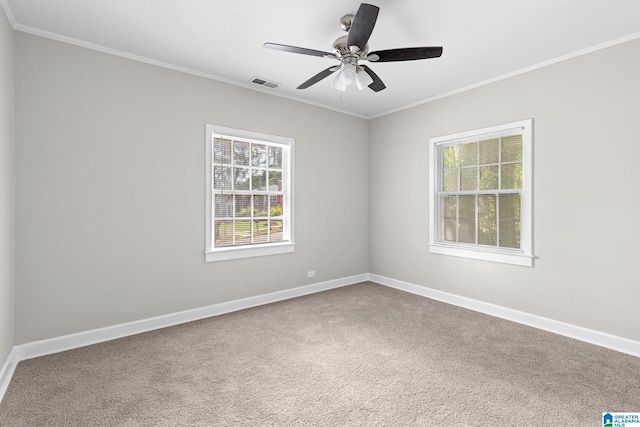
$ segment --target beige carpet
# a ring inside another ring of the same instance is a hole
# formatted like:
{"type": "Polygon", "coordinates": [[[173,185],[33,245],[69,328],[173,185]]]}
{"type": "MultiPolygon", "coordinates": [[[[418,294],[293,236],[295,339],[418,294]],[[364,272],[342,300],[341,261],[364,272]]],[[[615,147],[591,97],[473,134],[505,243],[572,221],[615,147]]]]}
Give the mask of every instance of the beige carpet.
{"type": "Polygon", "coordinates": [[[364,283],[27,361],[19,363],[0,408],[0,426],[30,426],[351,426],[476,426],[602,426],[602,411],[640,411],[640,358],[619,353],[371,283],[364,283]]]}

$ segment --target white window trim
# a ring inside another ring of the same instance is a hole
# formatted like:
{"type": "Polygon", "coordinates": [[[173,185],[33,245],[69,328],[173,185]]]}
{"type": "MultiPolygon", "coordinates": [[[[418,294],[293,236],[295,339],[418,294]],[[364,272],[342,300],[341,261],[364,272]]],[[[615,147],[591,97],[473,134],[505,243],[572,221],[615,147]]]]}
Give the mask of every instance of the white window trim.
{"type": "Polygon", "coordinates": [[[470,131],[430,138],[429,143],[429,176],[430,180],[429,215],[429,249],[431,253],[532,267],[534,258],[532,241],[533,237],[533,199],[533,156],[533,119],[519,121],[470,131]],[[497,248],[437,241],[440,228],[438,210],[438,188],[440,188],[439,161],[437,154],[437,148],[448,143],[459,143],[481,139],[490,139],[497,136],[501,136],[513,129],[522,130],[523,146],[523,175],[524,185],[521,202],[521,250],[497,248]]]}
{"type": "Polygon", "coordinates": [[[281,254],[294,252],[295,246],[294,236],[293,207],[294,181],[293,177],[294,139],[287,137],[266,134],[230,128],[211,124],[206,124],[206,232],[205,262],[223,261],[237,259],[281,254]],[[286,177],[286,187],[290,196],[285,198],[284,211],[289,213],[285,215],[285,222],[289,224],[283,228],[290,232],[285,242],[263,243],[251,245],[234,246],[215,248],[212,223],[213,219],[213,172],[212,168],[213,160],[212,143],[214,134],[222,135],[261,141],[273,142],[289,146],[289,172],[286,177]]]}

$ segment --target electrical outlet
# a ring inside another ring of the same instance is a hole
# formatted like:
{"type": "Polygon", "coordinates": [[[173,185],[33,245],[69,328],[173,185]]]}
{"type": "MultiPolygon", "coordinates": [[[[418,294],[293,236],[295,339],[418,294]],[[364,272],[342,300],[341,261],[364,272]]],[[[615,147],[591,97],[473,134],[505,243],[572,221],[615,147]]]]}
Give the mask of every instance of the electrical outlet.
{"type": "Polygon", "coordinates": [[[315,276],[316,272],[314,271],[308,271],[308,278],[316,277],[315,276]]]}

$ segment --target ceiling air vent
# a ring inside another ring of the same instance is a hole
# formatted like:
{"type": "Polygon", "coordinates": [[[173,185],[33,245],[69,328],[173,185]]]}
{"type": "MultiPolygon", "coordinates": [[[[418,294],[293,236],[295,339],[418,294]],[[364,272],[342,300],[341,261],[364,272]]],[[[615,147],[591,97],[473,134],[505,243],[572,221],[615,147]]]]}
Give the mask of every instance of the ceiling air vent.
{"type": "Polygon", "coordinates": [[[262,86],[272,89],[275,89],[279,87],[280,83],[275,82],[271,81],[258,77],[253,77],[250,81],[251,83],[262,86]]]}

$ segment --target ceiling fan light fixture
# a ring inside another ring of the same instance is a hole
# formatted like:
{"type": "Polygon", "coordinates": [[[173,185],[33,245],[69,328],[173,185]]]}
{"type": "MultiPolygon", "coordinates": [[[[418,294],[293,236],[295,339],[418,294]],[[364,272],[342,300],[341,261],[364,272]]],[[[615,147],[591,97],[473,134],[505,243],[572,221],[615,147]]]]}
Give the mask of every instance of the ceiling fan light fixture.
{"type": "Polygon", "coordinates": [[[362,68],[358,67],[357,70],[355,78],[358,89],[361,90],[367,87],[373,83],[373,80],[371,76],[365,71],[362,68]]]}
{"type": "Polygon", "coordinates": [[[332,88],[338,90],[342,92],[346,91],[348,85],[343,82],[341,76],[341,72],[338,72],[331,85],[332,88]]]}
{"type": "Polygon", "coordinates": [[[339,73],[340,79],[345,85],[351,84],[356,78],[356,68],[353,64],[347,63],[342,66],[342,67],[339,73]]]}

